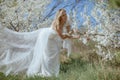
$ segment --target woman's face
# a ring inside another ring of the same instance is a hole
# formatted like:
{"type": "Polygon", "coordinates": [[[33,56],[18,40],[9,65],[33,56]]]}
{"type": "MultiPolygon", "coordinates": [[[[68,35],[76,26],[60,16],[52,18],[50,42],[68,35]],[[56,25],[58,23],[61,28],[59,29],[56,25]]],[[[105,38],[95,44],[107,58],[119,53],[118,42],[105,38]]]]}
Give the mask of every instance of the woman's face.
{"type": "Polygon", "coordinates": [[[67,15],[65,10],[62,10],[62,12],[61,17],[63,22],[66,22],[67,20],[67,15]]]}

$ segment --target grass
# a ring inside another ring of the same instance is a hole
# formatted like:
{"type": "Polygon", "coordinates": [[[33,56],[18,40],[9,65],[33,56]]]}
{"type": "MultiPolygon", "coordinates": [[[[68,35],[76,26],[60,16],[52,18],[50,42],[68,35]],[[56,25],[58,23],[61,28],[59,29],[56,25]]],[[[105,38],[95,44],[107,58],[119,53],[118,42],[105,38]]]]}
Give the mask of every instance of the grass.
{"type": "Polygon", "coordinates": [[[97,55],[96,54],[94,51],[94,43],[91,42],[91,43],[86,46],[87,45],[82,44],[82,43],[77,41],[73,41],[75,46],[72,48],[74,49],[73,52],[75,53],[72,53],[69,59],[65,57],[65,55],[63,52],[61,55],[61,59],[62,57],[61,61],[60,72],[58,77],[49,77],[43,78],[39,76],[29,77],[23,76],[22,74],[20,75],[10,75],[6,76],[2,73],[0,73],[0,80],[120,80],[120,75],[119,77],[120,71],[120,50],[118,49],[114,50],[117,55],[112,61],[104,61],[97,55]],[[63,58],[64,56],[64,60],[63,58]]]}

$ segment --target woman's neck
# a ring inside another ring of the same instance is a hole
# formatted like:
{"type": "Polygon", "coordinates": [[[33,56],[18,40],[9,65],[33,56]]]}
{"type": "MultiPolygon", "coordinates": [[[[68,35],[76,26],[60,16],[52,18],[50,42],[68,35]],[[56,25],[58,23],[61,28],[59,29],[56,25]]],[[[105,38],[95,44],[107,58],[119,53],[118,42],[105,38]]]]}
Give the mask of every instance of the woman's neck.
{"type": "Polygon", "coordinates": [[[60,24],[62,26],[64,26],[65,25],[67,21],[61,21],[60,24]]]}

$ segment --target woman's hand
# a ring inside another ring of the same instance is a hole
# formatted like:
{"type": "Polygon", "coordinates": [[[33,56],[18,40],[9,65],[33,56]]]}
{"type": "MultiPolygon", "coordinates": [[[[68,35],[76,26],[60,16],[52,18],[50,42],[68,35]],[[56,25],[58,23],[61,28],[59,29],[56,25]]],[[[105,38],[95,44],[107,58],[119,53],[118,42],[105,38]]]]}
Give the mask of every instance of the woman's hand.
{"type": "Polygon", "coordinates": [[[72,35],[72,38],[75,39],[79,39],[80,37],[80,35],[72,35]]]}
{"type": "Polygon", "coordinates": [[[80,37],[80,35],[76,34],[69,35],[71,34],[68,33],[64,33],[62,34],[65,40],[65,38],[74,39],[79,39],[80,37]]]}

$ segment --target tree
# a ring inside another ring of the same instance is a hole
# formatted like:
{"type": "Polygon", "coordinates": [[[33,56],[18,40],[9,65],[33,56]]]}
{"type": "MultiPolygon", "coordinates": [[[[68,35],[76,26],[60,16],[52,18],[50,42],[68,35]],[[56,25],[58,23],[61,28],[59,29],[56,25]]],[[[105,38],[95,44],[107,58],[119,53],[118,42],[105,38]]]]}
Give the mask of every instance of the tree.
{"type": "Polygon", "coordinates": [[[37,29],[41,27],[43,27],[43,23],[44,25],[45,26],[49,24],[47,24],[45,25],[46,22],[48,22],[50,21],[46,19],[45,21],[41,21],[44,10],[46,10],[45,6],[51,1],[45,0],[9,0],[11,1],[7,0],[2,0],[0,1],[1,5],[0,3],[1,6],[0,11],[1,9],[0,16],[0,22],[2,22],[2,26],[3,25],[13,30],[18,31],[31,31],[37,29]]]}
{"type": "MultiPolygon", "coordinates": [[[[108,8],[109,4],[108,6],[108,3],[103,1],[104,2],[100,2],[96,3],[91,15],[95,18],[96,22],[96,25],[92,26],[90,22],[90,17],[87,15],[83,13],[82,16],[87,20],[82,24],[85,26],[86,30],[85,34],[81,34],[85,36],[82,38],[88,37],[93,41],[97,42],[96,46],[97,50],[96,53],[101,56],[105,59],[112,59],[114,54],[113,51],[109,50],[112,48],[120,48],[120,22],[119,10],[109,9],[108,8]]],[[[79,39],[82,40],[84,39],[79,39]]]]}

